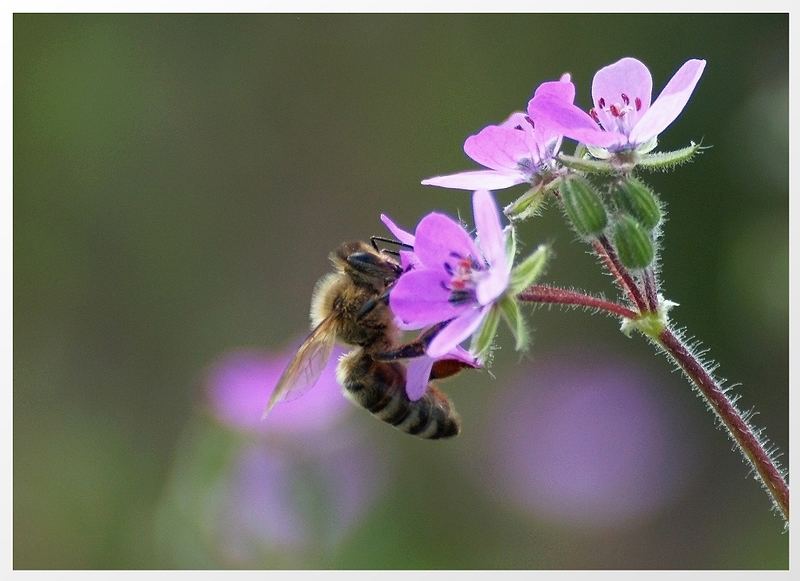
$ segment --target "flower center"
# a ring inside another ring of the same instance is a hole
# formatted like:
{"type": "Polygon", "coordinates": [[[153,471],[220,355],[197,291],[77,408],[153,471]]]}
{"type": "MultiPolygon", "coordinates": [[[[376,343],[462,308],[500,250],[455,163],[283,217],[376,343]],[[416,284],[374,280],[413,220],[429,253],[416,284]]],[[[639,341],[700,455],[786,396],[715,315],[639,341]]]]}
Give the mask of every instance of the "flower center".
{"type": "Polygon", "coordinates": [[[614,131],[628,136],[636,120],[637,114],[642,108],[642,99],[636,96],[632,101],[627,94],[621,92],[619,101],[607,101],[604,97],[600,97],[596,103],[596,107],[591,109],[589,113],[592,118],[606,131],[614,131]]]}
{"type": "MultiPolygon", "coordinates": [[[[553,159],[556,150],[560,144],[558,139],[552,139],[546,144],[541,144],[538,140],[534,139],[532,145],[534,150],[530,152],[530,155],[521,157],[516,160],[518,170],[526,175],[531,183],[534,183],[534,179],[542,172],[550,169],[554,163],[553,159]]],[[[525,124],[518,124],[512,127],[516,130],[526,132],[535,132],[535,123],[529,116],[525,116],[524,120],[525,124]]]]}
{"type": "Polygon", "coordinates": [[[474,257],[470,256],[465,257],[457,253],[453,252],[449,256],[453,259],[444,263],[444,269],[450,277],[449,283],[442,282],[442,287],[450,292],[449,302],[456,304],[460,304],[476,300],[475,292],[476,284],[476,277],[484,270],[481,265],[474,257]]]}

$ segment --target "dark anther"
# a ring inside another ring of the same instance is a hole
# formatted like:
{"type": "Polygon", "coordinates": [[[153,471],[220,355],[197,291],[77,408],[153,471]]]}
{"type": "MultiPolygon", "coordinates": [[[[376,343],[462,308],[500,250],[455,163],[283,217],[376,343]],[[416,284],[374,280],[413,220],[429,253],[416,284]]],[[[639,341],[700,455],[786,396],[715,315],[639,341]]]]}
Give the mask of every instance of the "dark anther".
{"type": "Polygon", "coordinates": [[[473,295],[471,291],[463,290],[458,291],[453,291],[450,296],[448,300],[451,304],[459,304],[473,300],[473,295]]]}

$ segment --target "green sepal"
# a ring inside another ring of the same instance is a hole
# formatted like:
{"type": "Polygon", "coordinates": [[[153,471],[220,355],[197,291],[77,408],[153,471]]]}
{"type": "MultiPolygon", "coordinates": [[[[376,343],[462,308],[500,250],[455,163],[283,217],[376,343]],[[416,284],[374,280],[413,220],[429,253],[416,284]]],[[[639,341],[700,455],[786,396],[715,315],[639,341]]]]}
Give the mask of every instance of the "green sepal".
{"type": "Polygon", "coordinates": [[[478,330],[473,336],[470,351],[482,364],[491,349],[500,319],[500,310],[497,305],[493,305],[482,322],[478,330]]]}
{"type": "Polygon", "coordinates": [[[645,336],[653,340],[657,340],[661,333],[668,327],[669,323],[668,313],[674,307],[679,304],[659,296],[659,304],[656,312],[650,312],[644,313],[633,319],[624,318],[619,330],[629,338],[633,330],[637,330],[645,336]]]}
{"type": "Polygon", "coordinates": [[[653,261],[655,254],[654,247],[650,232],[632,217],[626,214],[620,214],[614,229],[614,241],[620,261],[627,268],[634,270],[641,270],[649,266],[653,261]]]}
{"type": "Polygon", "coordinates": [[[512,223],[517,223],[539,214],[544,205],[548,189],[544,187],[541,184],[530,189],[516,200],[504,208],[504,213],[512,223]]]}
{"type": "Polygon", "coordinates": [[[701,143],[696,143],[692,142],[689,146],[675,151],[667,152],[660,152],[644,155],[641,158],[638,163],[639,167],[650,170],[658,170],[667,171],[683,164],[690,162],[696,156],[706,149],[701,143]]]}
{"type": "Polygon", "coordinates": [[[597,159],[606,160],[611,158],[613,154],[607,149],[600,147],[584,144],[586,149],[593,157],[597,159]]]}
{"type": "Polygon", "coordinates": [[[513,264],[515,259],[517,250],[516,235],[516,230],[513,225],[509,225],[504,229],[507,233],[505,238],[506,254],[509,264],[513,264]]]}
{"type": "Polygon", "coordinates": [[[578,234],[585,237],[593,237],[602,233],[608,222],[608,217],[600,195],[586,179],[576,175],[572,175],[562,181],[561,189],[563,205],[566,213],[578,234]]]}
{"type": "Polygon", "coordinates": [[[619,171],[617,167],[609,161],[605,160],[584,158],[575,157],[560,153],[558,157],[559,161],[565,166],[571,169],[587,173],[596,174],[613,174],[619,171]]]}
{"type": "Polygon", "coordinates": [[[515,350],[520,351],[525,350],[529,343],[529,333],[523,317],[520,311],[517,301],[511,295],[505,295],[499,303],[503,318],[508,325],[515,339],[515,350]]]}
{"type": "Polygon", "coordinates": [[[633,217],[648,230],[652,230],[660,223],[662,216],[661,207],[651,189],[641,181],[633,177],[629,177],[612,184],[612,196],[619,209],[633,217]]]}
{"type": "Polygon", "coordinates": [[[526,289],[538,279],[543,272],[551,255],[551,251],[548,245],[540,245],[533,253],[515,267],[511,273],[509,288],[509,292],[511,296],[515,296],[526,289]]]}
{"type": "Polygon", "coordinates": [[[647,142],[637,147],[636,150],[637,153],[643,155],[647,154],[654,150],[658,145],[658,140],[656,135],[647,142]]]}

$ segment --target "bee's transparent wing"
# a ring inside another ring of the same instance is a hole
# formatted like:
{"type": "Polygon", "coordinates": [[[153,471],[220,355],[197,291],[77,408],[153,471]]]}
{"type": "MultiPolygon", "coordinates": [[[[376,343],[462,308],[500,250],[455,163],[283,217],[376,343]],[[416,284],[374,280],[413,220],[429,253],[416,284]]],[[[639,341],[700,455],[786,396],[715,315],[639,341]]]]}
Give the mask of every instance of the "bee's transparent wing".
{"type": "Polygon", "coordinates": [[[291,401],[303,395],[317,383],[331,356],[336,336],[333,316],[329,316],[317,326],[303,343],[283,373],[273,391],[262,417],[265,417],[276,404],[282,401],[291,401]]]}

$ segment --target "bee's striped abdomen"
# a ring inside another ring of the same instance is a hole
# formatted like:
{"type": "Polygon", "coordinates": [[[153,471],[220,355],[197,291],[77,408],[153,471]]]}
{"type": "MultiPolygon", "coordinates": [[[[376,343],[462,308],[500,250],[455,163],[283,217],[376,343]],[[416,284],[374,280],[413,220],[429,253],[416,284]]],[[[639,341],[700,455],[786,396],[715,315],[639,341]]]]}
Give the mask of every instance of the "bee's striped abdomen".
{"type": "Polygon", "coordinates": [[[460,431],[460,419],[446,396],[431,384],[422,399],[413,402],[408,399],[405,389],[405,369],[398,363],[377,362],[360,349],[356,349],[341,360],[337,372],[339,380],[349,398],[369,411],[379,419],[409,434],[426,439],[438,439],[456,436],[460,431]]]}

